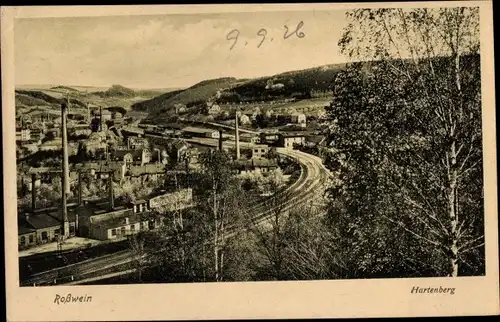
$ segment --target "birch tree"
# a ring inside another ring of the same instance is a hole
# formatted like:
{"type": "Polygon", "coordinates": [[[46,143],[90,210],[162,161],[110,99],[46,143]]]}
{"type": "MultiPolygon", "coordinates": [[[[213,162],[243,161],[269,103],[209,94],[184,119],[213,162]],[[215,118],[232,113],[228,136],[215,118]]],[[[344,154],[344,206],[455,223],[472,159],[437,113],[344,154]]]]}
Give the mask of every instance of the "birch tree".
{"type": "MultiPolygon", "coordinates": [[[[336,198],[337,207],[332,207],[330,219],[336,224],[344,223],[345,230],[339,234],[351,239],[353,245],[369,240],[370,251],[376,256],[368,261],[372,270],[374,262],[384,263],[379,271],[398,273],[414,270],[416,275],[475,275],[484,273],[484,257],[481,124],[479,33],[479,8],[441,8],[437,9],[360,9],[347,13],[349,24],[339,42],[342,52],[355,61],[366,61],[353,64],[337,78],[333,101],[328,111],[332,120],[331,139],[336,138],[337,159],[333,162],[340,171],[344,186],[332,187],[332,199],[336,198]],[[388,246],[387,240],[392,240],[397,244],[388,246]]],[[[362,267],[367,261],[359,261],[353,266],[362,267]]],[[[363,252],[361,246],[358,261],[363,252]]]]}

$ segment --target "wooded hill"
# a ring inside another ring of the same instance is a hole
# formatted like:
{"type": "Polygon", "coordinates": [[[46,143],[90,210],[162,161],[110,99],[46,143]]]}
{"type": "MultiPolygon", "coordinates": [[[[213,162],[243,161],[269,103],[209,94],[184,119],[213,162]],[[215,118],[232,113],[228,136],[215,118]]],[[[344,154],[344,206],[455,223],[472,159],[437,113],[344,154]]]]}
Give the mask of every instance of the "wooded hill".
{"type": "Polygon", "coordinates": [[[346,64],[336,64],[295,71],[291,71],[275,75],[253,79],[239,79],[228,77],[202,81],[186,89],[166,93],[149,100],[137,103],[132,106],[133,109],[150,112],[149,120],[156,119],[174,114],[176,104],[184,104],[187,108],[200,107],[209,99],[219,103],[257,102],[291,98],[303,99],[327,95],[331,90],[337,73],[346,68],[346,64]]]}

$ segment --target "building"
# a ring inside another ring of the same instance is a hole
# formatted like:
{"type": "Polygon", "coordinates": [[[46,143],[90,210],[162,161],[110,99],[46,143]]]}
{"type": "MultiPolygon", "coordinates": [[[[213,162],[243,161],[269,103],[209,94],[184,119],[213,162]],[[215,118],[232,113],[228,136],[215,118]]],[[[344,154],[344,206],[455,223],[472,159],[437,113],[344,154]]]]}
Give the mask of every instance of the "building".
{"type": "Polygon", "coordinates": [[[252,159],[248,160],[239,160],[235,161],[234,166],[235,171],[240,174],[256,172],[261,172],[265,173],[266,172],[273,171],[279,168],[276,160],[262,159],[252,159]]]}
{"type": "Polygon", "coordinates": [[[260,136],[260,143],[265,144],[273,144],[279,141],[280,138],[279,133],[261,133],[260,136]]]}
{"type": "Polygon", "coordinates": [[[149,148],[149,143],[147,139],[145,138],[133,136],[129,136],[128,138],[127,136],[127,145],[128,149],[136,150],[145,148],[149,148]]]}
{"type": "Polygon", "coordinates": [[[169,146],[170,148],[168,154],[172,157],[177,161],[178,161],[182,160],[187,151],[189,147],[189,146],[184,140],[180,139],[174,139],[169,146]]]}
{"type": "Polygon", "coordinates": [[[146,164],[151,162],[152,155],[149,149],[144,148],[139,150],[116,150],[111,153],[111,159],[114,161],[120,161],[126,164],[136,164],[140,163],[142,165],[146,164]]]}
{"type": "MultiPolygon", "coordinates": [[[[243,142],[247,142],[256,144],[257,142],[258,144],[260,139],[259,136],[254,134],[244,132],[239,134],[239,140],[243,142]]],[[[233,135],[229,135],[228,138],[234,140],[235,138],[235,136],[233,135]]]]}
{"type": "MultiPolygon", "coordinates": [[[[21,249],[36,245],[57,241],[58,237],[61,233],[61,211],[56,208],[51,208],[47,209],[40,209],[33,212],[28,212],[21,215],[18,219],[18,246],[21,249]]],[[[68,210],[69,227],[70,231],[69,235],[73,237],[76,233],[78,222],[78,218],[74,214],[70,214],[68,210]]]]}
{"type": "Polygon", "coordinates": [[[261,145],[254,145],[252,148],[252,159],[261,159],[266,158],[266,156],[268,152],[269,149],[267,145],[259,144],[261,145]]]}
{"type": "Polygon", "coordinates": [[[100,116],[101,117],[103,122],[112,120],[113,116],[112,117],[112,112],[111,112],[108,110],[107,109],[103,109],[100,116]]]}
{"type": "Polygon", "coordinates": [[[26,141],[30,140],[31,136],[31,130],[26,128],[16,128],[16,141],[26,141]]]}
{"type": "Polygon", "coordinates": [[[220,113],[221,111],[221,109],[219,105],[213,102],[210,101],[206,103],[206,109],[208,114],[211,115],[215,115],[220,113]]]}
{"type": "Polygon", "coordinates": [[[248,115],[244,114],[240,114],[239,117],[239,124],[244,125],[250,124],[251,122],[250,117],[248,115]]]}
{"type": "Polygon", "coordinates": [[[75,124],[73,125],[69,125],[68,128],[68,133],[69,135],[78,136],[87,136],[91,134],[92,132],[90,126],[87,124],[75,124]]]}
{"type": "Polygon", "coordinates": [[[60,111],[45,109],[39,108],[35,108],[25,113],[24,118],[25,121],[30,121],[34,123],[45,122],[53,122],[57,119],[60,118],[61,114],[60,111]]]}
{"type": "Polygon", "coordinates": [[[191,207],[194,205],[192,191],[191,187],[186,189],[181,189],[177,191],[168,193],[164,192],[160,194],[149,199],[149,206],[152,211],[157,211],[161,213],[177,211],[191,207]]]}
{"type": "Polygon", "coordinates": [[[131,126],[127,126],[121,130],[124,137],[133,137],[131,136],[140,137],[144,137],[145,132],[144,129],[137,127],[131,126]]]}
{"type": "Polygon", "coordinates": [[[194,127],[186,127],[182,129],[182,132],[188,137],[204,137],[218,139],[219,137],[219,131],[211,129],[202,128],[194,127]]]}
{"type": "Polygon", "coordinates": [[[279,139],[278,144],[279,146],[284,147],[288,149],[293,149],[295,144],[296,145],[305,145],[305,136],[302,134],[279,134],[279,139]]]}
{"type": "Polygon", "coordinates": [[[291,121],[292,123],[301,124],[306,124],[306,118],[305,114],[299,113],[295,113],[291,115],[291,121]]]}
{"type": "Polygon", "coordinates": [[[149,230],[151,226],[149,222],[147,208],[143,209],[141,203],[141,211],[135,204],[133,209],[122,206],[111,209],[100,209],[92,205],[88,204],[75,210],[79,215],[79,230],[78,232],[80,236],[100,240],[110,240],[122,238],[136,233],[140,231],[149,230]]]}

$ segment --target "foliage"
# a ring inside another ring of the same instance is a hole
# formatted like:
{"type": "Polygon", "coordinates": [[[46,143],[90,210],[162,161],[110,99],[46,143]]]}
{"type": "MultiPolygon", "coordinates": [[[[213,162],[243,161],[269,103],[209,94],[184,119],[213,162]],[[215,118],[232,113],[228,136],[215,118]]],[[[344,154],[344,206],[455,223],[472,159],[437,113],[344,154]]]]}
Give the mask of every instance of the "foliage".
{"type": "Polygon", "coordinates": [[[343,52],[351,56],[375,60],[368,64],[355,63],[338,76],[334,90],[334,98],[328,110],[331,119],[330,140],[334,142],[336,151],[330,158],[330,167],[339,173],[340,182],[330,187],[331,205],[328,222],[341,246],[348,273],[353,277],[440,276],[473,275],[484,274],[481,124],[480,75],[478,48],[478,12],[476,8],[355,10],[347,16],[352,21],[340,42],[343,52]]]}

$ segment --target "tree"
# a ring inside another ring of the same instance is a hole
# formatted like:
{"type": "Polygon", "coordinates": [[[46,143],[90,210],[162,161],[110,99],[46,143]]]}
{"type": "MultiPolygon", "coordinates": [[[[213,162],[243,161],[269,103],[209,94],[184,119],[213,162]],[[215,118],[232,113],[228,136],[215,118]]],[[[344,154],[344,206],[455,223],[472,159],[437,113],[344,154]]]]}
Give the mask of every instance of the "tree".
{"type": "Polygon", "coordinates": [[[224,256],[229,247],[227,234],[228,230],[228,226],[234,227],[238,222],[239,213],[242,208],[240,194],[241,188],[238,182],[232,173],[229,155],[223,151],[209,150],[201,155],[201,162],[203,175],[201,184],[203,197],[202,207],[204,212],[212,217],[204,220],[212,225],[211,233],[214,258],[214,275],[215,281],[219,281],[223,280],[224,264],[224,256]]]}
{"type": "Polygon", "coordinates": [[[336,226],[337,235],[347,242],[346,255],[361,276],[393,275],[442,276],[475,275],[484,273],[484,252],[482,174],[480,79],[479,56],[479,8],[440,8],[436,9],[360,9],[348,13],[349,24],[339,44],[343,52],[352,59],[367,61],[353,64],[338,76],[334,90],[334,98],[328,111],[332,123],[330,138],[340,138],[336,142],[337,152],[331,163],[340,173],[341,182],[330,190],[333,201],[329,217],[331,226],[336,226]]]}

